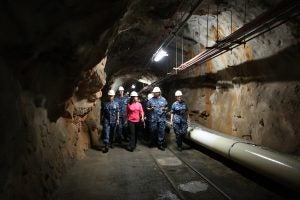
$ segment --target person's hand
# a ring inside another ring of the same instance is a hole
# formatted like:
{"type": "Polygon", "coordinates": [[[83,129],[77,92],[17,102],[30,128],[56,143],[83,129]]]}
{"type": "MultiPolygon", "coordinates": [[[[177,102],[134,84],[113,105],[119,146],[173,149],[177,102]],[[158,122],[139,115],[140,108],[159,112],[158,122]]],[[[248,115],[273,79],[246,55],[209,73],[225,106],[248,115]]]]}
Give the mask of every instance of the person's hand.
{"type": "Polygon", "coordinates": [[[116,122],[117,125],[119,125],[119,119],[117,119],[116,122]]]}
{"type": "Polygon", "coordinates": [[[144,118],[142,116],[141,121],[144,122],[144,118]]]}
{"type": "Polygon", "coordinates": [[[153,109],[153,107],[147,107],[148,112],[149,111],[152,111],[153,109]]]}

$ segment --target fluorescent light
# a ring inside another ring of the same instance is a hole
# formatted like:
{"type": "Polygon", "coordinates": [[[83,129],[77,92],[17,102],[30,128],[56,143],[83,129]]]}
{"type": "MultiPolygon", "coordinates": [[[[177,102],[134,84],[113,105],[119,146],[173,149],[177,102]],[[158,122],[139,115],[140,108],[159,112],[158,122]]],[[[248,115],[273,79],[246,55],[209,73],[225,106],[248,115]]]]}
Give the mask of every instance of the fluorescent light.
{"type": "Polygon", "coordinates": [[[149,85],[151,84],[151,81],[146,79],[138,79],[139,82],[149,85]]]}
{"type": "Polygon", "coordinates": [[[156,53],[154,60],[156,62],[160,61],[163,57],[168,56],[167,52],[161,49],[160,51],[156,53]]]}

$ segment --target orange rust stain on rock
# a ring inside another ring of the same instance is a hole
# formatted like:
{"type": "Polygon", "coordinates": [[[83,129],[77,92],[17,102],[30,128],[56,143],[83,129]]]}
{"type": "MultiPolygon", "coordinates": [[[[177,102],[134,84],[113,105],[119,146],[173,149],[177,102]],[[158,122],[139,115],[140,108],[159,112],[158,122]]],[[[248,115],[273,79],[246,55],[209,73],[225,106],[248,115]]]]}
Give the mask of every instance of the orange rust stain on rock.
{"type": "Polygon", "coordinates": [[[225,128],[224,133],[226,133],[230,135],[233,135],[233,127],[232,120],[234,105],[236,104],[237,100],[237,96],[234,94],[236,93],[228,92],[229,97],[230,95],[229,102],[227,102],[228,106],[227,115],[226,114],[227,122],[227,126],[225,128]]]}
{"type": "Polygon", "coordinates": [[[199,44],[200,50],[205,48],[205,46],[201,43],[199,44]]]}
{"type": "Polygon", "coordinates": [[[221,132],[229,134],[231,133],[231,118],[232,108],[230,99],[227,95],[229,94],[227,92],[222,94],[224,97],[219,99],[221,100],[216,103],[219,104],[220,108],[220,114],[217,115],[221,117],[219,117],[215,120],[218,120],[214,123],[216,124],[215,129],[221,132]]]}
{"type": "Polygon", "coordinates": [[[217,40],[217,30],[215,26],[212,26],[211,29],[211,34],[213,35],[212,39],[215,40],[217,40]]]}
{"type": "Polygon", "coordinates": [[[220,26],[218,29],[218,40],[219,40],[223,39],[225,34],[224,35],[224,31],[220,26]]]}
{"type": "Polygon", "coordinates": [[[194,51],[191,51],[190,56],[190,58],[193,58],[195,55],[194,51]]]}
{"type": "Polygon", "coordinates": [[[223,54],[219,56],[221,60],[222,65],[223,63],[223,65],[225,69],[228,65],[227,62],[228,64],[226,55],[223,54]]]}
{"type": "Polygon", "coordinates": [[[228,95],[230,96],[229,100],[230,98],[229,102],[227,102],[228,107],[226,115],[227,121],[226,126],[223,128],[225,129],[224,132],[231,135],[232,133],[232,114],[233,110],[232,101],[232,97],[229,93],[228,95]]]}
{"type": "Polygon", "coordinates": [[[206,62],[207,69],[207,73],[212,73],[213,65],[212,60],[210,60],[206,62]]]}
{"type": "Polygon", "coordinates": [[[218,27],[218,31],[215,26],[212,26],[211,29],[211,34],[213,35],[212,39],[216,41],[218,40],[222,40],[220,39],[224,38],[224,32],[222,28],[220,27],[218,27]]]}
{"type": "Polygon", "coordinates": [[[232,94],[232,92],[228,91],[230,92],[223,92],[221,98],[218,98],[218,100],[213,106],[219,107],[219,109],[217,109],[219,113],[212,113],[214,114],[212,123],[213,127],[210,127],[213,129],[229,135],[233,135],[232,126],[232,118],[233,114],[234,106],[236,103],[237,99],[236,95],[232,94]]]}
{"type": "Polygon", "coordinates": [[[246,45],[245,48],[245,53],[247,60],[253,60],[253,52],[251,47],[250,49],[250,47],[246,45]]]}
{"type": "MultiPolygon", "coordinates": [[[[191,59],[193,56],[193,51],[190,50],[185,53],[185,57],[187,58],[187,60],[191,59]]],[[[183,60],[187,61],[185,59],[183,60]]]]}
{"type": "Polygon", "coordinates": [[[195,64],[193,70],[193,75],[195,75],[196,76],[201,75],[201,69],[199,64],[195,64]]]}
{"type": "Polygon", "coordinates": [[[208,128],[212,128],[212,117],[211,113],[212,107],[210,100],[210,96],[212,95],[213,91],[212,89],[204,89],[205,96],[205,100],[204,105],[205,103],[205,110],[209,115],[209,117],[207,119],[206,125],[208,128]]]}

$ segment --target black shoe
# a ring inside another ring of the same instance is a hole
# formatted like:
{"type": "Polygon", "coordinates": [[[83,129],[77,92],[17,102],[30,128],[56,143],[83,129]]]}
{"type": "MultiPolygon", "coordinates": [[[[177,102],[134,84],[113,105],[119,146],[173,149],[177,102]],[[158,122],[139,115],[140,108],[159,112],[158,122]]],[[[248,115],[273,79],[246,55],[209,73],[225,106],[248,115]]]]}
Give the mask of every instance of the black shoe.
{"type": "Polygon", "coordinates": [[[107,146],[105,146],[102,152],[105,153],[109,152],[107,151],[109,150],[107,146]]]}
{"type": "Polygon", "coordinates": [[[148,144],[148,147],[151,148],[155,146],[152,142],[148,144]]]}
{"type": "Polygon", "coordinates": [[[182,147],[180,146],[176,148],[178,149],[177,150],[180,152],[182,151],[182,147]]]}
{"type": "Polygon", "coordinates": [[[167,148],[167,143],[165,141],[163,144],[164,149],[165,148],[167,148]]]}
{"type": "Polygon", "coordinates": [[[120,140],[117,140],[117,143],[120,145],[122,145],[122,139],[118,139],[120,140]]]}
{"type": "Polygon", "coordinates": [[[113,144],[110,144],[110,148],[113,149],[114,148],[113,144]]]}
{"type": "Polygon", "coordinates": [[[163,145],[159,145],[158,148],[159,149],[162,151],[165,151],[165,149],[163,145]]]}
{"type": "Polygon", "coordinates": [[[134,149],[131,147],[127,147],[127,149],[129,152],[133,152],[134,149]]]}

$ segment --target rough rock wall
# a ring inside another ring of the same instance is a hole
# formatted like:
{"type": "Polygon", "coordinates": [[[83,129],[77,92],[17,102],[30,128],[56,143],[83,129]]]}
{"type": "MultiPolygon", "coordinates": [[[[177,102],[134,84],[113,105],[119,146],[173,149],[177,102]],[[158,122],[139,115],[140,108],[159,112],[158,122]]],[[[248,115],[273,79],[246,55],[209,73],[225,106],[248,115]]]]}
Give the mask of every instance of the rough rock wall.
{"type": "Polygon", "coordinates": [[[104,67],[106,62],[105,53],[109,42],[113,36],[118,21],[126,9],[127,0],[113,1],[52,1],[44,0],[20,1],[1,1],[0,6],[0,64],[0,90],[1,94],[0,103],[3,108],[0,114],[1,123],[0,168],[0,199],[49,199],[52,193],[59,185],[59,181],[62,176],[75,160],[84,156],[84,152],[90,145],[89,124],[84,123],[91,110],[98,109],[97,105],[101,96],[101,89],[105,83],[104,67]]]}
{"type": "MultiPolygon", "coordinates": [[[[284,152],[300,154],[300,135],[299,131],[300,109],[300,95],[299,91],[300,81],[299,54],[300,50],[299,41],[299,21],[295,20],[281,26],[243,45],[204,64],[192,67],[181,74],[173,82],[164,84],[164,89],[174,88],[168,92],[169,99],[174,100],[174,93],[176,89],[182,89],[186,100],[190,107],[191,115],[193,119],[210,128],[232,135],[251,140],[258,144],[263,145],[284,152]]],[[[191,58],[206,47],[206,15],[194,15],[189,22],[184,32],[184,36],[196,41],[196,44],[186,41],[184,46],[185,60],[191,58]]],[[[230,34],[230,16],[225,8],[219,15],[219,39],[230,34]]],[[[216,16],[211,15],[209,22],[209,47],[217,40],[216,27],[216,16]]],[[[252,19],[266,9],[257,3],[248,6],[249,16],[248,21],[252,19]]],[[[233,25],[234,29],[241,27],[243,23],[242,12],[233,10],[233,25]]]]}
{"type": "MultiPolygon", "coordinates": [[[[75,101],[75,96],[71,97],[73,104],[70,105],[70,99],[66,104],[65,116],[59,117],[55,122],[49,121],[48,112],[44,105],[46,99],[40,99],[40,95],[35,95],[31,92],[22,90],[19,80],[15,79],[10,69],[5,68],[5,64],[1,61],[1,92],[3,95],[1,99],[1,105],[3,105],[3,111],[1,114],[2,129],[1,150],[0,158],[1,162],[1,186],[0,195],[1,199],[46,199],[50,198],[52,193],[59,185],[60,179],[67,169],[78,159],[84,157],[84,151],[90,147],[92,142],[97,142],[99,126],[96,120],[99,118],[99,98],[102,93],[96,92],[94,101],[87,102],[87,100],[75,101]]],[[[105,81],[105,77],[101,77],[102,86],[105,81]]]]}

